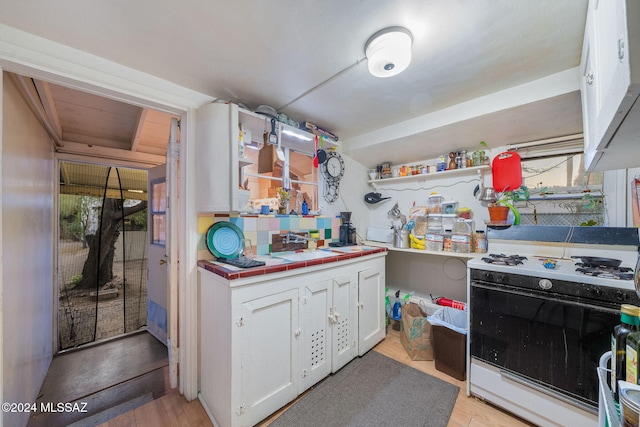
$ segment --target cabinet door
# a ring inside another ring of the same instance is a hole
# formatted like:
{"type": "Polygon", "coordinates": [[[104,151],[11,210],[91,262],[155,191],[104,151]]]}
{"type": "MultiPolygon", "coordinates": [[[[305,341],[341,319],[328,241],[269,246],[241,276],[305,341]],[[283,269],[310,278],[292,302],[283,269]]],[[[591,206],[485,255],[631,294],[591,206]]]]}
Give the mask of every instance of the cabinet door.
{"type": "Polygon", "coordinates": [[[199,108],[196,115],[196,134],[195,138],[196,176],[197,193],[196,204],[197,212],[220,212],[237,211],[243,206],[239,206],[239,180],[238,139],[239,135],[238,122],[238,107],[234,104],[210,103],[199,108]]]}
{"type": "Polygon", "coordinates": [[[385,286],[384,271],[384,265],[382,265],[359,272],[358,277],[358,305],[359,309],[358,324],[358,354],[361,356],[376,345],[380,341],[385,337],[385,315],[384,306],[385,302],[384,297],[385,286]]]}
{"type": "Polygon", "coordinates": [[[581,85],[581,96],[583,116],[583,125],[585,161],[587,165],[594,161],[597,152],[598,132],[597,123],[599,104],[597,97],[598,92],[596,88],[598,82],[595,78],[595,61],[597,56],[594,39],[596,32],[592,30],[593,24],[592,16],[590,12],[587,22],[584,39],[582,54],[581,65],[582,78],[581,85]]]}
{"type": "Polygon", "coordinates": [[[240,343],[241,355],[240,365],[241,389],[240,402],[231,410],[243,421],[238,425],[253,425],[269,414],[285,405],[297,396],[300,377],[298,339],[300,333],[298,321],[299,292],[297,288],[249,301],[241,304],[241,317],[234,326],[240,343]]]}
{"type": "MultiPolygon", "coordinates": [[[[628,51],[629,50],[626,23],[626,0],[614,0],[606,1],[591,2],[592,22],[592,29],[594,33],[592,39],[592,52],[594,56],[594,80],[598,113],[597,124],[598,132],[596,149],[604,149],[623,118],[624,114],[618,114],[630,84],[630,67],[628,51]]],[[[631,106],[632,100],[628,100],[629,104],[625,108],[626,112],[631,106]]]]}
{"type": "Polygon", "coordinates": [[[583,115],[585,146],[585,168],[593,171],[603,155],[609,157],[615,145],[622,154],[619,168],[625,166],[628,158],[628,150],[621,150],[620,140],[625,148],[630,144],[635,149],[636,137],[629,138],[618,130],[624,121],[630,121],[627,115],[640,93],[639,74],[635,69],[640,63],[636,58],[640,41],[637,29],[629,26],[637,26],[640,10],[637,1],[627,0],[596,1],[591,0],[589,5],[581,65],[583,81],[581,87],[583,102],[583,115]]]}
{"type": "Polygon", "coordinates": [[[335,372],[354,358],[357,354],[357,340],[356,342],[358,319],[358,314],[356,306],[357,296],[357,278],[355,274],[352,276],[345,275],[333,279],[333,307],[331,315],[332,321],[332,336],[331,371],[335,372]]]}
{"type": "Polygon", "coordinates": [[[302,386],[299,392],[306,390],[330,373],[331,367],[331,320],[329,316],[332,305],[332,279],[328,279],[305,285],[304,295],[301,301],[301,314],[303,321],[302,335],[304,344],[301,354],[302,362],[302,386]]]}

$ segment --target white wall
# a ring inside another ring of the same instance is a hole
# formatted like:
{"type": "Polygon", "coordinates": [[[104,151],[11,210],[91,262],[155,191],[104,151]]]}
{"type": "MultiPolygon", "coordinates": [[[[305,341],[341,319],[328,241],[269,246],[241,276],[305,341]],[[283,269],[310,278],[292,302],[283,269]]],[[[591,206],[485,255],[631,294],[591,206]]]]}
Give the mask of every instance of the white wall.
{"type": "Polygon", "coordinates": [[[366,230],[370,220],[370,215],[369,206],[364,201],[364,195],[372,190],[367,184],[367,170],[364,166],[345,154],[341,154],[345,164],[345,173],[340,183],[338,200],[333,203],[328,203],[323,197],[324,192],[325,178],[321,175],[319,181],[319,195],[320,207],[322,215],[337,216],[342,211],[352,211],[351,221],[362,240],[366,240],[366,230]]]}
{"type": "MultiPolygon", "coordinates": [[[[0,288],[2,299],[1,311],[2,319],[2,380],[0,397],[3,402],[34,402],[36,398],[52,358],[53,300],[54,176],[54,157],[49,138],[20,95],[12,79],[3,74],[2,106],[1,175],[2,206],[1,221],[1,248],[2,253],[0,288]]],[[[2,424],[9,426],[26,425],[29,413],[3,413],[2,424]]]]}

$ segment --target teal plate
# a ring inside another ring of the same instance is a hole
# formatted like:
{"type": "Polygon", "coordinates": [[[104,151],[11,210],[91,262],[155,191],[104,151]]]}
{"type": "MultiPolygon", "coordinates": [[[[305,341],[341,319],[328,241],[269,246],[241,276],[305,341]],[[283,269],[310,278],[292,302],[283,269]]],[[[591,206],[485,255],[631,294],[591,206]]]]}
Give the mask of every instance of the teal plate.
{"type": "Polygon", "coordinates": [[[242,250],[242,242],[244,239],[243,231],[233,223],[225,221],[221,221],[214,224],[209,228],[206,234],[206,244],[207,248],[212,254],[218,258],[237,258],[242,250]]]}

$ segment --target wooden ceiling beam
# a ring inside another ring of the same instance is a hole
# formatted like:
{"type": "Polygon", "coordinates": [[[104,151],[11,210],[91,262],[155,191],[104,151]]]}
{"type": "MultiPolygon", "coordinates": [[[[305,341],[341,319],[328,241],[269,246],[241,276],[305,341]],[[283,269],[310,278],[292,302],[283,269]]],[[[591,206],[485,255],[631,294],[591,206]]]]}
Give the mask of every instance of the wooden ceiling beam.
{"type": "Polygon", "coordinates": [[[46,115],[50,124],[60,139],[62,139],[62,130],[54,100],[49,83],[39,80],[32,79],[39,96],[46,115]]]}
{"type": "Polygon", "coordinates": [[[96,146],[91,147],[85,144],[69,142],[65,142],[64,146],[55,151],[59,153],[89,157],[130,163],[143,164],[153,166],[165,164],[166,160],[165,155],[161,156],[136,152],[132,152],[128,150],[96,146]]]}
{"type": "Polygon", "coordinates": [[[141,108],[138,118],[137,123],[131,143],[131,151],[133,152],[137,151],[140,140],[149,110],[145,108],[141,108]]]}

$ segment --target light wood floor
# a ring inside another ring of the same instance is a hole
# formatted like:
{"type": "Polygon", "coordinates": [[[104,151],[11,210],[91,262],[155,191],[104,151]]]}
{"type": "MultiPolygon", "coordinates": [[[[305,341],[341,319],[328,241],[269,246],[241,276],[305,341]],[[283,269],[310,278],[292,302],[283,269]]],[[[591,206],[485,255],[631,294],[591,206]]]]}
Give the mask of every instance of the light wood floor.
{"type": "MultiPolygon", "coordinates": [[[[480,400],[466,396],[466,383],[455,379],[435,369],[434,361],[411,361],[399,340],[399,332],[389,329],[387,337],[373,349],[378,352],[405,364],[457,386],[461,389],[447,427],[529,427],[533,425],[514,417],[480,400]]],[[[188,427],[201,426],[213,426],[198,400],[188,402],[175,390],[170,393],[101,425],[100,427],[118,427],[127,426],[131,427],[182,426],[188,427]]],[[[283,408],[259,424],[260,427],[266,427],[287,408],[283,408]]]]}

